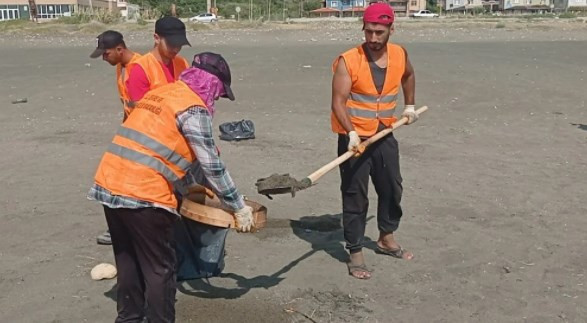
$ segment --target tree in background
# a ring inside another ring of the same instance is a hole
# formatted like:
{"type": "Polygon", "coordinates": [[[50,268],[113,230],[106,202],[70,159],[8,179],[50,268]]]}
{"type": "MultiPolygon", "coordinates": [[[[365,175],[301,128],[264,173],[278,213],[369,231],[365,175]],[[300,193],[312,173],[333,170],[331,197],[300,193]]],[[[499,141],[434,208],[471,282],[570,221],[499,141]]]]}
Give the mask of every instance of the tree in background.
{"type": "Polygon", "coordinates": [[[439,9],[437,4],[437,0],[426,0],[426,9],[432,11],[430,12],[438,13],[439,9]]]}

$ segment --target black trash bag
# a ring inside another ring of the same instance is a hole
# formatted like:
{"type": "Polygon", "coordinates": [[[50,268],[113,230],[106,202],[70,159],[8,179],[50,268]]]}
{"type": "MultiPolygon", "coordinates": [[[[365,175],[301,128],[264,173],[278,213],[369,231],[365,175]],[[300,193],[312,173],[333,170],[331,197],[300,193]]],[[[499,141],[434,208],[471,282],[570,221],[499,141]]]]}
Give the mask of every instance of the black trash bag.
{"type": "Polygon", "coordinates": [[[221,134],[219,137],[221,140],[230,141],[237,141],[255,138],[255,128],[253,122],[250,120],[240,120],[242,121],[229,122],[221,124],[219,127],[221,134]]]}

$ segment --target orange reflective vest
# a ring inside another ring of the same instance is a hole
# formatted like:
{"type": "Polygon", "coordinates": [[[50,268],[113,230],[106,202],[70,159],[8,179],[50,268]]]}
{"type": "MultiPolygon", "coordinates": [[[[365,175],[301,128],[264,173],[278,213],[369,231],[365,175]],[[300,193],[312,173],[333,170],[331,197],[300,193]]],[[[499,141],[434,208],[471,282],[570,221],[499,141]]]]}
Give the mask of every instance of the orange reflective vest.
{"type": "Polygon", "coordinates": [[[130,98],[127,91],[125,83],[129,76],[130,72],[136,61],[138,59],[142,56],[138,53],[134,53],[130,61],[124,68],[124,74],[123,71],[123,67],[121,63],[117,64],[116,69],[116,73],[117,83],[120,99],[123,105],[124,110],[125,118],[129,115],[133,108],[129,106],[130,98]]]}
{"type": "Polygon", "coordinates": [[[196,94],[183,82],[177,81],[149,92],[144,98],[139,101],[133,111],[119,129],[99,164],[95,177],[95,183],[116,195],[129,197],[142,201],[146,201],[177,209],[178,203],[174,194],[173,184],[184,177],[196,157],[189,144],[178,128],[176,122],[176,116],[190,107],[195,106],[206,106],[202,99],[196,94]]]}
{"type": "MultiPolygon", "coordinates": [[[[362,45],[347,51],[337,58],[333,65],[333,71],[335,71],[340,57],[344,59],[347,69],[352,81],[351,93],[346,103],[347,110],[356,132],[362,137],[369,137],[375,134],[380,122],[388,128],[395,121],[394,110],[401,85],[401,80],[405,70],[405,53],[402,47],[392,44],[387,44],[388,59],[386,75],[382,93],[379,95],[373,80],[367,56],[362,45]]],[[[331,124],[333,132],[341,134],[347,133],[332,112],[331,117],[331,124]]]]}
{"type": "MultiPolygon", "coordinates": [[[[136,63],[141,66],[146,75],[150,85],[150,91],[169,83],[160,62],[157,60],[153,54],[149,52],[137,60],[136,63]]],[[[174,79],[178,80],[179,76],[185,69],[189,67],[188,62],[181,56],[177,55],[172,61],[174,70],[174,79]]]]}

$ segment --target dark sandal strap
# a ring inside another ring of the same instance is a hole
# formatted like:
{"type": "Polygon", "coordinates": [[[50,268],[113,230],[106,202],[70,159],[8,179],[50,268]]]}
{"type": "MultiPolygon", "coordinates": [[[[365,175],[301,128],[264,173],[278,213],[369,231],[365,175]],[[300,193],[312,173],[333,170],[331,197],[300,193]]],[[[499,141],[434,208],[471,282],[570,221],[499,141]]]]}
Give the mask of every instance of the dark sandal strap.
{"type": "Polygon", "coordinates": [[[377,246],[377,250],[381,253],[397,258],[402,259],[405,253],[405,249],[402,249],[404,248],[400,246],[398,249],[388,249],[377,246]]]}

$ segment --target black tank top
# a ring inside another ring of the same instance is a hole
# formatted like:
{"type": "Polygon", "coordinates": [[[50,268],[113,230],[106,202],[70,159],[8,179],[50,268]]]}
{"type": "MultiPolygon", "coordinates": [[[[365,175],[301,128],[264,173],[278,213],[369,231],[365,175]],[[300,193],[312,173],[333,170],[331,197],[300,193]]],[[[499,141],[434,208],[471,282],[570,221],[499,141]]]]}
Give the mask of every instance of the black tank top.
{"type": "Polygon", "coordinates": [[[363,48],[368,60],[372,77],[373,78],[373,82],[379,94],[381,94],[384,86],[386,75],[387,67],[383,68],[376,65],[372,58],[368,48],[364,43],[363,48]]]}
{"type": "MultiPolygon", "coordinates": [[[[366,54],[369,64],[371,73],[375,87],[379,94],[381,94],[384,86],[386,75],[387,67],[383,68],[376,65],[372,58],[369,50],[366,44],[363,44],[363,49],[366,54]]],[[[384,124],[380,122],[378,126],[377,133],[383,130],[386,128],[384,124]]]]}

